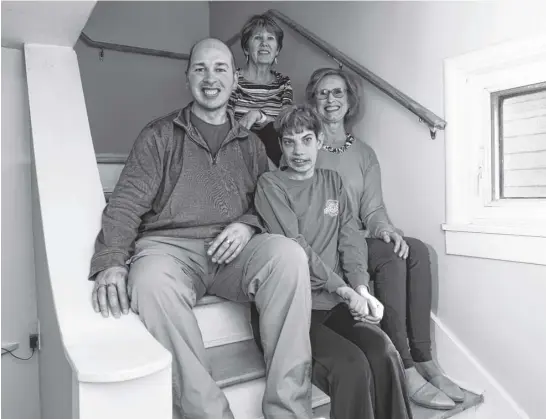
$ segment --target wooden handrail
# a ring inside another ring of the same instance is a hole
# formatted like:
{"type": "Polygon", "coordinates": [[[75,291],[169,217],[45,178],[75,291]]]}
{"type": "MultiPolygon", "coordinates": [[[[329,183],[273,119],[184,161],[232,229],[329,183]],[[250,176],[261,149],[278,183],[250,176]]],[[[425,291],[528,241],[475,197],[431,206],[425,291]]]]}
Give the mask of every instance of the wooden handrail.
{"type": "MultiPolygon", "coordinates": [[[[432,139],[435,139],[436,131],[445,129],[446,121],[441,118],[369,70],[310,31],[277,10],[271,9],[265,13],[282,22],[297,33],[319,48],[334,60],[340,67],[345,66],[383,92],[407,109],[419,117],[419,121],[427,124],[429,128],[432,139]]],[[[183,54],[163,50],[151,49],[94,41],[82,32],[80,38],[86,45],[103,50],[111,50],[185,60],[189,60],[189,54],[183,54]]],[[[232,46],[239,38],[240,34],[236,34],[226,41],[227,46],[232,46]]]]}
{"type": "Polygon", "coordinates": [[[189,60],[189,54],[178,53],[164,50],[152,49],[104,42],[97,41],[93,40],[82,31],[79,38],[88,46],[102,50],[111,50],[121,52],[132,53],[144,55],[156,56],[174,59],[185,60],[189,60]]]}
{"type": "Polygon", "coordinates": [[[277,10],[271,9],[267,13],[281,21],[293,30],[324,51],[337,62],[344,65],[382,91],[390,97],[419,117],[421,121],[425,122],[429,127],[432,139],[435,139],[436,130],[441,129],[445,129],[446,121],[441,118],[372,72],[314,34],[299,24],[289,18],[277,10]]]}

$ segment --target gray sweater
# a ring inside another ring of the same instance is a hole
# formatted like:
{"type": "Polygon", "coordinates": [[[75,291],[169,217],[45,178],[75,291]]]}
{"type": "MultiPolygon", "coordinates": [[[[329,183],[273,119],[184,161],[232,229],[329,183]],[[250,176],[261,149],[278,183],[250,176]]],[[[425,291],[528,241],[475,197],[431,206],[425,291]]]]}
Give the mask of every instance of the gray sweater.
{"type": "Polygon", "coordinates": [[[253,207],[253,194],[259,176],[267,170],[268,164],[265,148],[259,138],[236,122],[232,113],[228,111],[228,116],[232,127],[214,158],[206,142],[190,122],[191,103],[185,108],[151,122],[141,132],[134,144],[118,182],[102,215],[102,227],[95,244],[95,252],[92,258],[89,279],[93,279],[98,272],[113,266],[124,266],[134,251],[134,243],[138,238],[152,235],[187,238],[214,238],[230,223],[239,222],[253,226],[259,233],[264,231],[253,207]]]}
{"type": "Polygon", "coordinates": [[[359,231],[359,227],[341,178],[336,172],[324,169],[316,169],[314,176],[306,180],[294,180],[289,178],[285,172],[279,170],[274,172],[265,173],[259,180],[256,190],[255,206],[269,232],[284,235],[297,241],[305,251],[308,257],[313,295],[313,308],[325,310],[332,308],[342,300],[334,293],[337,288],[348,284],[356,289],[359,285],[368,286],[369,276],[367,269],[367,245],[364,235],[359,231]]]}

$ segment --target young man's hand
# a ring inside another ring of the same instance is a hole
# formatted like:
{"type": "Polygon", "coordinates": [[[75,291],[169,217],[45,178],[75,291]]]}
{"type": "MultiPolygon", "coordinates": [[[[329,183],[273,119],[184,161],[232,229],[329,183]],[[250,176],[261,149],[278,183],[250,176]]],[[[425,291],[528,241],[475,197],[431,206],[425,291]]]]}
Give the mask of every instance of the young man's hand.
{"type": "Polygon", "coordinates": [[[229,263],[239,255],[242,250],[255,233],[255,228],[243,223],[232,223],[225,228],[211,243],[207,252],[208,256],[212,256],[212,262],[218,264],[229,263]]]}
{"type": "Polygon", "coordinates": [[[369,293],[366,287],[358,287],[358,292],[347,286],[337,288],[336,293],[344,299],[349,308],[349,309],[355,320],[375,324],[379,323],[383,315],[383,305],[374,297],[369,293]]]}
{"type": "Polygon", "coordinates": [[[377,324],[382,320],[384,313],[384,306],[377,298],[370,294],[368,288],[365,286],[360,286],[356,288],[356,292],[367,300],[368,304],[369,311],[369,315],[363,320],[370,323],[377,324]]]}

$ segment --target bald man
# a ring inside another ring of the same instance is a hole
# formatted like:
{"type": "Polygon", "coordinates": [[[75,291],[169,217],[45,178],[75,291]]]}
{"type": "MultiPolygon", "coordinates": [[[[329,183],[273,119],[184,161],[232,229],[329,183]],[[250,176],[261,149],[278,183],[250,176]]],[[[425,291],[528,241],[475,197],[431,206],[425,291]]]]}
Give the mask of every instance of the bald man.
{"type": "Polygon", "coordinates": [[[263,403],[264,418],[311,418],[311,354],[309,335],[311,303],[310,282],[306,254],[297,243],[282,236],[266,234],[253,208],[253,194],[258,177],[267,170],[267,158],[264,146],[257,136],[238,124],[227,110],[228,98],[238,82],[232,55],[227,45],[215,39],[205,39],[192,47],[186,75],[193,101],[183,109],[149,123],[136,139],[124,169],[102,217],[102,228],[97,238],[89,278],[95,281],[92,297],[94,309],[107,318],[110,310],[115,318],[134,310],[154,337],[173,354],[173,399],[175,415],[190,419],[208,419],[233,418],[226,398],[212,378],[200,331],[192,309],[200,298],[207,293],[240,302],[255,301],[260,314],[262,337],[268,373],[263,403]]]}

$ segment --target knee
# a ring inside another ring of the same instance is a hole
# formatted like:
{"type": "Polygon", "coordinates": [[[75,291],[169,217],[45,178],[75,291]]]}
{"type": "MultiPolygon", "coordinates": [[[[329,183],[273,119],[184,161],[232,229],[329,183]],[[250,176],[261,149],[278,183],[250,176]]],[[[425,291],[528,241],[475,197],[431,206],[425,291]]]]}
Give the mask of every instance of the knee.
{"type": "Polygon", "coordinates": [[[405,279],[406,267],[405,260],[399,257],[394,251],[394,243],[387,243],[380,239],[367,239],[368,248],[369,250],[370,266],[376,273],[384,271],[388,268],[389,274],[386,279],[394,279],[401,278],[405,279]]]}
{"type": "Polygon", "coordinates": [[[195,304],[196,296],[194,291],[188,287],[181,286],[173,272],[169,272],[168,269],[161,269],[167,264],[162,264],[160,260],[156,260],[152,257],[148,257],[137,260],[133,263],[129,271],[128,282],[128,292],[133,307],[133,299],[140,312],[147,306],[160,307],[168,307],[172,305],[168,302],[177,301],[184,302],[192,306],[195,304]]]}
{"type": "Polygon", "coordinates": [[[379,326],[360,323],[355,326],[358,332],[359,340],[358,345],[361,349],[366,348],[368,355],[374,359],[382,360],[389,362],[393,359],[397,360],[399,356],[396,348],[391,340],[388,336],[379,326]]]}
{"type": "Polygon", "coordinates": [[[301,246],[295,241],[282,236],[274,235],[266,242],[261,250],[264,252],[263,256],[268,260],[272,262],[271,267],[274,272],[278,274],[276,281],[282,282],[288,289],[293,288],[301,282],[309,285],[309,272],[307,255],[301,246]]]}
{"type": "Polygon", "coordinates": [[[269,253],[270,257],[279,261],[279,262],[291,265],[300,265],[307,266],[308,262],[306,254],[302,247],[294,240],[278,235],[273,235],[267,242],[265,251],[269,253]]]}
{"type": "Polygon", "coordinates": [[[404,238],[409,247],[409,257],[416,260],[421,261],[429,261],[430,259],[429,251],[426,245],[420,240],[415,238],[409,237],[404,238]]]}
{"type": "Polygon", "coordinates": [[[363,352],[356,346],[351,346],[351,350],[345,350],[342,355],[336,361],[331,372],[332,376],[336,381],[341,380],[349,380],[360,385],[365,382],[371,382],[373,379],[373,373],[369,361],[363,352]]]}

